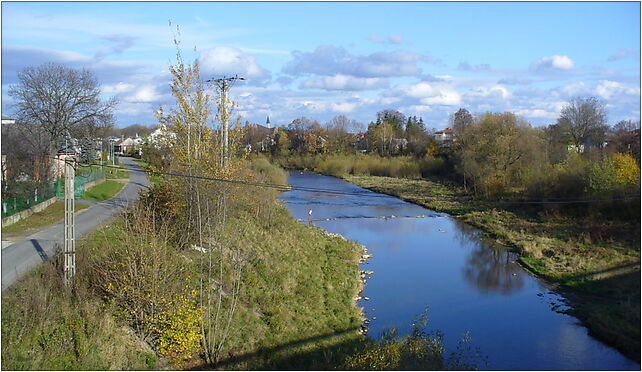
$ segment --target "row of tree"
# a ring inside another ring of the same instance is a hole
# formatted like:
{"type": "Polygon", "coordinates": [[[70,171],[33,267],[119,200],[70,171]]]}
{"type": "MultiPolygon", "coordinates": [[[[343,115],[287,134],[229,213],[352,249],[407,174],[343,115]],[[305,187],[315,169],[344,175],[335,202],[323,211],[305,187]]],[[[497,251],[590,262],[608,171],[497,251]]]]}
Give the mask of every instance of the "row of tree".
{"type": "Polygon", "coordinates": [[[381,110],[363,133],[364,126],[344,116],[337,116],[324,125],[305,117],[297,118],[285,127],[275,129],[264,150],[278,156],[294,154],[346,154],[362,152],[375,153],[382,156],[413,155],[418,158],[429,157],[440,157],[446,161],[446,173],[459,180],[474,193],[488,196],[526,193],[538,197],[565,197],[632,187],[639,183],[634,175],[640,167],[640,123],[628,120],[619,122],[612,126],[607,125],[604,104],[594,97],[578,98],[571,100],[562,110],[556,123],[543,127],[536,127],[512,113],[486,113],[475,116],[462,107],[451,116],[452,138],[447,147],[435,140],[435,129],[428,129],[422,119],[393,110],[381,110]],[[610,179],[602,179],[606,173],[610,179]]]}

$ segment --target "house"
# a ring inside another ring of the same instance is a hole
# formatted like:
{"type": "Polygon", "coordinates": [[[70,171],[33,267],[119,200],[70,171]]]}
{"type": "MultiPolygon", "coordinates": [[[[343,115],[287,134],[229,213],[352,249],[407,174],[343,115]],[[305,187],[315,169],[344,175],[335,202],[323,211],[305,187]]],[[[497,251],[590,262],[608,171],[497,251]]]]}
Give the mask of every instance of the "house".
{"type": "Polygon", "coordinates": [[[1,124],[15,124],[16,122],[16,120],[12,118],[3,116],[1,118],[1,124]]]}
{"type": "Polygon", "coordinates": [[[271,150],[272,146],[276,145],[275,134],[275,128],[267,127],[271,124],[269,123],[269,117],[266,123],[268,126],[264,126],[259,124],[246,124],[246,134],[244,138],[243,143],[247,152],[254,151],[257,152],[267,152],[271,150]],[[248,151],[248,144],[249,146],[249,151],[248,151]]]}
{"type": "Polygon", "coordinates": [[[452,143],[454,140],[454,130],[450,128],[446,128],[446,129],[439,131],[435,132],[435,139],[437,143],[440,147],[449,147],[452,143]]]}
{"type": "Polygon", "coordinates": [[[408,140],[404,138],[392,138],[391,148],[393,152],[402,152],[406,149],[407,149],[408,144],[408,140]]]}
{"type": "Polygon", "coordinates": [[[133,137],[127,137],[115,142],[114,145],[114,153],[117,155],[122,155],[126,154],[139,147],[143,140],[139,137],[131,138],[133,137]]]}
{"type": "Polygon", "coordinates": [[[157,148],[166,146],[170,146],[172,142],[176,139],[176,133],[169,131],[165,125],[161,124],[158,128],[153,131],[147,138],[147,142],[148,144],[157,148]]]}
{"type": "Polygon", "coordinates": [[[64,174],[65,164],[65,160],[72,158],[78,160],[81,153],[81,149],[78,143],[78,139],[72,138],[68,131],[65,131],[58,150],[54,160],[52,164],[52,173],[54,178],[59,178],[64,174]]]}

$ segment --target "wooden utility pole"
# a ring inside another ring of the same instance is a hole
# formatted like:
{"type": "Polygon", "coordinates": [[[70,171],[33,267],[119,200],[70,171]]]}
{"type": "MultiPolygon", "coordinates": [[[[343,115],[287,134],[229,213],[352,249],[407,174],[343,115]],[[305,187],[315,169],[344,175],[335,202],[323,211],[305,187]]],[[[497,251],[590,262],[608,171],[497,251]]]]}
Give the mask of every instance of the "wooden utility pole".
{"type": "Polygon", "coordinates": [[[75,157],[65,158],[65,209],[64,232],[64,277],[66,285],[70,285],[75,275],[76,268],[75,251],[75,218],[74,211],[75,207],[74,202],[74,189],[75,167],[75,157]]]}

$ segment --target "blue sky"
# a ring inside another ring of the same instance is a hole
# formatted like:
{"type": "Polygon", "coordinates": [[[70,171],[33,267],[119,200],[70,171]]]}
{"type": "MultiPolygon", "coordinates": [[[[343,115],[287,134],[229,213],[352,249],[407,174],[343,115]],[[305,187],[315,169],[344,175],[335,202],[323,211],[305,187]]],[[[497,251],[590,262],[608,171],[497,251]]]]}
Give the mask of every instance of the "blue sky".
{"type": "Polygon", "coordinates": [[[91,2],[2,2],[2,115],[11,115],[12,102],[6,91],[22,68],[50,61],[95,71],[103,87],[104,96],[116,96],[120,102],[116,114],[118,126],[155,123],[153,111],[161,105],[171,105],[167,67],[175,56],[169,20],[180,27],[185,56],[200,61],[204,77],[238,74],[249,80],[232,88],[243,120],[264,123],[268,114],[273,124],[285,124],[303,115],[324,122],[341,113],[364,124],[374,119],[376,111],[392,109],[423,117],[429,127],[446,128],[450,115],[462,106],[474,113],[512,111],[537,126],[554,123],[566,101],[575,96],[596,96],[606,104],[609,124],[625,119],[640,120],[640,2],[499,3],[475,2],[436,3],[406,2],[257,3],[91,2]]]}

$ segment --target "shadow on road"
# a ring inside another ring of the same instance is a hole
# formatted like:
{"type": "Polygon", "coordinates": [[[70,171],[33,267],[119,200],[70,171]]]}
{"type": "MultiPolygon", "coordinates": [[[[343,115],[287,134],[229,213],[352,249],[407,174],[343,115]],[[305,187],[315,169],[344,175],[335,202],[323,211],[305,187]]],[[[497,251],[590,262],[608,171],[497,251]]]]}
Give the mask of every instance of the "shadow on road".
{"type": "Polygon", "coordinates": [[[43,262],[47,260],[49,258],[47,254],[44,250],[40,244],[37,239],[30,239],[30,241],[43,262]]]}

